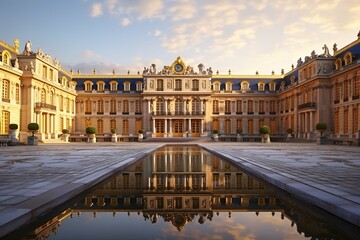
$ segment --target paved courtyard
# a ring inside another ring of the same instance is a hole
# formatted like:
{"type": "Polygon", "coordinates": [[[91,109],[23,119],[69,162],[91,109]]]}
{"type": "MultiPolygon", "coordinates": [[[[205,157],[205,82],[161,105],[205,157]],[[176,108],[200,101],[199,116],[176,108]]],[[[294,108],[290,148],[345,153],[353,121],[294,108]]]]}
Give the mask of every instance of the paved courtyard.
{"type": "MultiPolygon", "coordinates": [[[[32,219],[70,199],[92,186],[112,175],[132,162],[148,154],[167,143],[144,143],[104,143],[88,144],[84,143],[62,144],[43,144],[36,146],[20,146],[0,148],[0,238],[32,219]]],[[[202,141],[198,144],[232,161],[251,173],[262,178],[291,193],[297,195],[334,214],[360,227],[360,147],[289,143],[273,143],[269,144],[253,143],[230,143],[206,142],[202,141]]]]}

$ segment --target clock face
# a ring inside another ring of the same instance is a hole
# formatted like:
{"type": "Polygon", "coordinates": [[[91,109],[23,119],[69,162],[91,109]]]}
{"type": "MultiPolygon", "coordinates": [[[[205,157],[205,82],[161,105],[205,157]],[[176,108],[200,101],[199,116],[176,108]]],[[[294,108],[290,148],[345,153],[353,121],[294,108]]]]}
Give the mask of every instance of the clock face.
{"type": "Polygon", "coordinates": [[[176,64],[174,67],[176,72],[181,72],[183,70],[183,66],[180,64],[176,64]]]}

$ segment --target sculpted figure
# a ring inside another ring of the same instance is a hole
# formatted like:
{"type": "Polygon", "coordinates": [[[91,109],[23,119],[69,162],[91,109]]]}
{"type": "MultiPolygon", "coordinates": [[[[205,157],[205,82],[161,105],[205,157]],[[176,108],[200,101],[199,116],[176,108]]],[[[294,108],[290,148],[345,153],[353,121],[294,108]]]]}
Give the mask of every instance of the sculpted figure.
{"type": "Polygon", "coordinates": [[[337,48],[337,44],[335,42],[333,46],[333,50],[335,53],[338,49],[337,48]]]}
{"type": "Polygon", "coordinates": [[[156,74],[156,64],[152,64],[150,67],[150,71],[149,69],[150,73],[151,74],[156,74]]]}
{"type": "Polygon", "coordinates": [[[32,45],[31,41],[27,41],[25,45],[25,47],[23,53],[25,55],[29,55],[33,53],[31,50],[31,45],[32,45]]]}
{"type": "Polygon", "coordinates": [[[320,56],[327,57],[331,57],[331,56],[329,52],[329,50],[326,44],[323,44],[325,45],[321,48],[324,50],[324,54],[323,54],[320,56]]]}
{"type": "Polygon", "coordinates": [[[300,57],[297,62],[297,67],[301,66],[303,63],[302,59],[300,58],[302,57],[300,57]]]}
{"type": "Polygon", "coordinates": [[[204,66],[201,62],[198,66],[199,72],[199,74],[202,74],[204,70],[204,66]]]}

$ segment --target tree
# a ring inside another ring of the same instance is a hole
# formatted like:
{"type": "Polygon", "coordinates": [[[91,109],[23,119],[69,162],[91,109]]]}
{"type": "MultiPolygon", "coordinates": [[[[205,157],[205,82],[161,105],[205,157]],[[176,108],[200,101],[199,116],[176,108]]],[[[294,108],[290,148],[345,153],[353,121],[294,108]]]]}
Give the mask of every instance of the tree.
{"type": "Polygon", "coordinates": [[[28,126],[28,130],[32,132],[32,137],[34,137],[34,133],[38,131],[39,129],[39,125],[36,123],[29,123],[28,126]]]}
{"type": "Polygon", "coordinates": [[[327,127],[327,124],[325,123],[317,123],[316,128],[316,130],[320,131],[321,137],[323,133],[325,130],[326,132],[327,127]]]}

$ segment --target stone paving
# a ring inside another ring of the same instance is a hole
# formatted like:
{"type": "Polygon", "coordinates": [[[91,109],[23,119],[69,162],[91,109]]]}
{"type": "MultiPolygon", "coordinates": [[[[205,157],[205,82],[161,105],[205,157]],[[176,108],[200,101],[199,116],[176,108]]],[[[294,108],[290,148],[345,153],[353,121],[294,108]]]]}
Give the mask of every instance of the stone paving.
{"type": "MultiPolygon", "coordinates": [[[[61,144],[44,144],[36,146],[20,146],[0,148],[0,238],[32,219],[65,202],[92,186],[107,178],[136,160],[163,146],[167,142],[149,143],[101,143],[89,144],[83,143],[61,144]]],[[[227,143],[198,141],[198,144],[232,161],[251,173],[264,179],[279,187],[312,203],[360,227],[360,147],[307,144],[281,143],[262,144],[258,143],[227,143]]]]}

